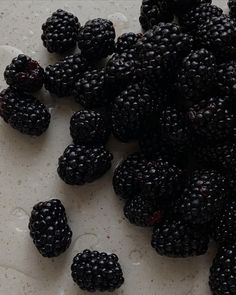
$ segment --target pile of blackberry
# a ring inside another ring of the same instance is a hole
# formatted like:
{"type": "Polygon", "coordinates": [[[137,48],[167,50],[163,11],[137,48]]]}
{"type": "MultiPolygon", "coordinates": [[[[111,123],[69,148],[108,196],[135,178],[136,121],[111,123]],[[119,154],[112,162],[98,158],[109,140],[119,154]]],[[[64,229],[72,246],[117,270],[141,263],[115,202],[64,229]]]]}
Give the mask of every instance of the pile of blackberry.
{"type": "MultiPolygon", "coordinates": [[[[43,83],[48,92],[59,97],[73,96],[78,105],[70,121],[71,141],[59,158],[57,171],[60,178],[68,185],[84,185],[100,178],[112,167],[113,156],[108,147],[110,135],[122,143],[137,142],[136,148],[115,167],[112,181],[115,193],[124,200],[124,215],[130,223],[143,227],[151,227],[153,232],[150,243],[159,255],[174,257],[185,257],[202,255],[207,252],[211,237],[216,241],[219,249],[210,271],[209,283],[214,295],[236,294],[236,252],[234,243],[236,239],[236,207],[234,196],[236,189],[236,71],[235,53],[236,49],[236,2],[232,0],[228,3],[230,11],[228,16],[209,0],[143,0],[141,5],[140,22],[144,33],[126,32],[115,41],[116,34],[112,21],[100,18],[92,19],[81,26],[77,16],[59,9],[44,23],[42,38],[44,46],[51,52],[63,53],[78,46],[79,52],[69,54],[53,65],[48,65],[44,72],[39,63],[24,55],[17,56],[6,69],[4,75],[9,88],[0,93],[0,114],[5,121],[20,132],[32,135],[40,135],[48,128],[50,115],[45,106],[29,93],[41,90],[43,83]]],[[[30,233],[36,247],[43,256],[50,257],[58,256],[70,246],[72,235],[63,206],[59,200],[52,200],[34,205],[29,224],[30,233]]],[[[84,291],[112,291],[122,286],[124,279],[117,255],[85,250],[74,258],[71,268],[73,281],[84,291]]],[[[116,153],[120,146],[116,140],[116,153]]]]}

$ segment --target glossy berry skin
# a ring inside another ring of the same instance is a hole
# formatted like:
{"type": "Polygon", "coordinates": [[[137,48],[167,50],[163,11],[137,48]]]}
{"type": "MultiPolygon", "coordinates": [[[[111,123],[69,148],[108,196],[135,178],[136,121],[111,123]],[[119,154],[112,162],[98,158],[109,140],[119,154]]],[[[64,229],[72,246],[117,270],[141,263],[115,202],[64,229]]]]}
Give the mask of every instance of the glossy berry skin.
{"type": "Polygon", "coordinates": [[[216,82],[216,73],[217,69],[216,60],[214,56],[207,50],[203,48],[199,50],[195,50],[191,51],[189,55],[183,59],[182,63],[178,72],[177,79],[177,83],[180,94],[184,96],[186,104],[191,104],[192,102],[201,100],[212,92],[215,86],[216,82]]]}
{"type": "Polygon", "coordinates": [[[70,13],[61,9],[59,9],[51,15],[42,26],[43,33],[41,37],[44,47],[51,53],[55,52],[60,54],[65,52],[75,47],[78,31],[80,27],[80,24],[77,17],[70,13]]]}
{"type": "Polygon", "coordinates": [[[71,274],[74,281],[81,289],[90,292],[101,291],[99,292],[109,291],[111,292],[120,287],[124,282],[123,274],[119,261],[118,257],[114,254],[107,254],[103,252],[84,250],[83,252],[78,254],[74,257],[73,262],[71,268],[71,274]]]}
{"type": "Polygon", "coordinates": [[[235,266],[236,262],[236,248],[235,244],[225,244],[219,249],[214,260],[212,265],[210,269],[210,273],[209,284],[212,291],[214,295],[231,295],[235,294],[236,290],[235,266]]]}
{"type": "Polygon", "coordinates": [[[28,226],[30,231],[30,235],[35,245],[42,256],[47,257],[56,257],[63,253],[71,245],[72,232],[67,222],[67,218],[64,206],[59,199],[52,199],[45,202],[41,202],[35,205],[32,210],[28,226]]]}
{"type": "Polygon", "coordinates": [[[20,54],[12,60],[11,64],[7,66],[4,72],[4,77],[8,85],[13,88],[26,92],[34,92],[39,90],[42,88],[44,81],[44,69],[40,66],[38,62],[23,54],[20,54]]]}
{"type": "Polygon", "coordinates": [[[185,187],[183,192],[177,200],[175,208],[177,214],[181,214],[182,218],[187,222],[194,224],[205,224],[213,220],[220,211],[222,206],[226,199],[226,180],[219,172],[212,170],[200,169],[202,170],[195,170],[188,178],[185,184],[185,187]]]}
{"type": "Polygon", "coordinates": [[[113,157],[104,147],[88,147],[83,145],[79,145],[71,144],[65,150],[63,154],[59,159],[57,172],[61,179],[66,183],[70,185],[81,185],[92,182],[104,175],[111,167],[111,161],[113,157]]]}
{"type": "Polygon", "coordinates": [[[151,246],[156,250],[158,254],[165,256],[172,257],[182,257],[197,256],[205,254],[208,248],[209,238],[207,233],[204,228],[192,227],[189,224],[178,218],[172,217],[173,218],[168,217],[154,227],[153,232],[151,246]]]}
{"type": "Polygon", "coordinates": [[[9,88],[0,92],[0,115],[4,120],[7,123],[12,127],[22,133],[33,136],[39,136],[45,132],[48,128],[50,122],[51,116],[45,105],[39,101],[39,100],[32,96],[10,88],[9,88]]]}
{"type": "Polygon", "coordinates": [[[109,125],[102,114],[98,112],[94,111],[85,110],[81,110],[73,114],[71,118],[70,125],[70,132],[73,139],[74,143],[79,144],[90,146],[95,145],[99,146],[100,145],[104,145],[107,141],[111,131],[109,125]]]}
{"type": "Polygon", "coordinates": [[[84,26],[80,28],[77,39],[78,41],[78,45],[82,53],[87,59],[92,60],[96,59],[97,60],[104,58],[113,53],[115,49],[115,30],[112,22],[108,20],[100,18],[87,21],[84,26]]]}
{"type": "Polygon", "coordinates": [[[142,38],[143,35],[141,33],[137,33],[129,32],[130,33],[125,33],[118,37],[116,44],[115,52],[119,54],[126,52],[134,53],[135,51],[135,46],[138,40],[142,38]]]}
{"type": "Polygon", "coordinates": [[[88,65],[87,61],[83,56],[79,54],[74,54],[76,55],[71,55],[66,57],[62,60],[52,65],[47,66],[45,70],[45,87],[49,92],[58,96],[58,97],[69,96],[72,94],[74,87],[75,83],[81,78],[83,73],[88,69],[88,65]]]}
{"type": "Polygon", "coordinates": [[[158,25],[161,22],[170,22],[172,21],[174,17],[173,13],[170,8],[168,1],[162,0],[143,0],[142,3],[140,10],[140,16],[139,20],[143,30],[148,31],[146,30],[152,29],[154,25],[158,25]]]}
{"type": "Polygon", "coordinates": [[[232,102],[235,107],[235,105],[234,96],[236,92],[236,62],[234,61],[229,61],[231,62],[227,62],[219,64],[217,68],[217,87],[222,94],[223,95],[231,96],[229,97],[232,98],[232,102]]]}

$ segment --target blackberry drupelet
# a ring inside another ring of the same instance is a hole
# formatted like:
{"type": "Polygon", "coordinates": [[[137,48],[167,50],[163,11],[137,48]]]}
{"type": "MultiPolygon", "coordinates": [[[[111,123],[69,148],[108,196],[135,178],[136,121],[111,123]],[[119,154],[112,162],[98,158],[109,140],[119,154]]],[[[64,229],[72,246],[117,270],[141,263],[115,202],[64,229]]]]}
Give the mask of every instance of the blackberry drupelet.
{"type": "Polygon", "coordinates": [[[123,90],[126,86],[138,80],[138,76],[140,76],[140,71],[138,62],[132,53],[128,52],[124,52],[126,53],[118,54],[114,54],[107,63],[106,67],[105,72],[106,79],[111,86],[115,89],[119,89],[123,90]]]}
{"type": "Polygon", "coordinates": [[[124,282],[123,274],[119,261],[118,257],[114,254],[107,254],[103,252],[92,251],[88,250],[84,250],[83,252],[78,254],[74,257],[73,262],[71,268],[72,273],[71,274],[74,281],[81,289],[91,292],[100,291],[113,291],[121,286],[124,282]]]}
{"type": "Polygon", "coordinates": [[[176,213],[181,214],[183,220],[192,224],[204,224],[212,221],[220,210],[226,198],[226,181],[224,177],[218,172],[213,170],[199,169],[201,170],[195,170],[188,178],[183,192],[177,200],[175,206],[176,213]]]}
{"type": "Polygon", "coordinates": [[[203,24],[211,19],[211,18],[220,16],[223,14],[223,10],[217,6],[206,3],[192,8],[193,9],[187,10],[183,15],[182,13],[179,17],[179,21],[180,25],[184,31],[190,32],[193,33],[197,30],[199,26],[203,25],[203,24]]]}
{"type": "Polygon", "coordinates": [[[154,25],[158,25],[161,22],[170,22],[172,21],[174,17],[173,13],[170,8],[169,5],[168,1],[164,0],[142,0],[142,3],[140,11],[140,16],[139,20],[142,27],[145,31],[151,29],[154,25]]]}
{"type": "Polygon", "coordinates": [[[49,52],[63,53],[70,49],[74,48],[76,44],[78,32],[80,25],[78,18],[72,14],[68,12],[58,8],[58,10],[52,14],[42,26],[43,33],[41,37],[43,44],[49,52]]]}
{"type": "Polygon", "coordinates": [[[101,113],[94,111],[85,110],[81,110],[73,114],[71,118],[70,125],[70,133],[72,137],[75,144],[79,144],[91,146],[92,145],[104,145],[108,139],[111,131],[109,125],[106,121],[105,117],[101,113]]]}
{"type": "Polygon", "coordinates": [[[92,182],[99,178],[109,170],[111,166],[112,154],[107,151],[104,147],[88,147],[83,145],[79,145],[71,144],[65,150],[63,154],[59,159],[58,164],[58,168],[57,170],[59,175],[64,182],[71,185],[81,185],[92,182]]]}
{"type": "Polygon", "coordinates": [[[199,27],[196,33],[195,37],[196,45],[199,47],[208,49],[210,51],[220,59],[225,59],[229,53],[231,55],[232,50],[235,46],[236,30],[235,26],[235,22],[226,15],[220,15],[222,16],[212,18],[199,27]]]}
{"type": "Polygon", "coordinates": [[[184,96],[186,105],[191,105],[195,101],[203,100],[202,99],[210,94],[214,88],[216,83],[216,73],[217,69],[215,57],[208,51],[203,48],[199,50],[192,50],[188,56],[184,58],[181,66],[178,72],[177,80],[177,84],[179,92],[184,96]]]}
{"type": "Polygon", "coordinates": [[[214,295],[231,295],[235,294],[236,288],[235,268],[236,262],[236,244],[226,244],[219,249],[211,267],[210,272],[209,284],[214,295]]]}
{"type": "Polygon", "coordinates": [[[143,126],[145,125],[145,121],[151,114],[155,112],[156,108],[153,95],[149,88],[147,87],[145,83],[141,82],[141,83],[132,84],[125,89],[115,100],[112,107],[112,123],[113,133],[120,141],[126,142],[130,140],[137,139],[142,132],[143,126]]]}
{"type": "Polygon", "coordinates": [[[157,223],[161,221],[163,212],[159,210],[158,209],[154,202],[151,201],[141,196],[137,196],[127,201],[124,207],[124,214],[131,224],[136,224],[134,225],[145,227],[152,226],[157,223]]]}
{"type": "Polygon", "coordinates": [[[9,88],[0,92],[0,115],[6,123],[10,124],[14,129],[16,129],[22,133],[27,134],[33,136],[39,136],[46,131],[48,127],[50,122],[51,116],[45,105],[38,100],[32,96],[18,91],[10,88],[9,88]]]}
{"type": "Polygon", "coordinates": [[[97,60],[104,58],[113,53],[115,49],[115,30],[113,24],[110,20],[99,18],[91,20],[87,21],[84,26],[80,28],[78,35],[78,45],[83,55],[87,58],[92,60],[96,59],[97,60]]]}
{"type": "Polygon", "coordinates": [[[228,1],[228,5],[230,12],[229,10],[230,17],[235,18],[236,18],[236,1],[234,0],[230,0],[228,1]]]}
{"type": "Polygon", "coordinates": [[[113,179],[113,186],[115,193],[125,199],[127,199],[131,198],[139,192],[142,178],[142,172],[143,166],[146,160],[145,159],[144,155],[139,153],[135,153],[130,155],[115,168],[113,179]]]}
{"type": "Polygon", "coordinates": [[[205,139],[205,140],[214,141],[220,140],[228,137],[232,135],[234,131],[235,117],[228,108],[227,104],[228,104],[226,96],[225,98],[218,97],[214,97],[207,99],[203,100],[191,107],[188,112],[188,117],[190,125],[193,130],[195,134],[205,139]]]}
{"type": "Polygon", "coordinates": [[[172,257],[182,257],[197,256],[205,254],[208,249],[209,238],[207,233],[205,229],[201,227],[192,227],[187,223],[180,219],[175,217],[168,217],[154,227],[151,244],[154,249],[161,255],[172,257]]]}
{"type": "Polygon", "coordinates": [[[75,83],[82,77],[82,75],[88,68],[87,60],[83,56],[79,54],[74,54],[76,55],[71,55],[66,57],[62,60],[52,65],[47,66],[45,70],[45,87],[49,92],[54,94],[60,97],[66,96],[70,96],[73,91],[75,83]]]}
{"type": "Polygon", "coordinates": [[[30,231],[30,235],[36,247],[43,257],[54,257],[58,256],[64,252],[71,245],[72,232],[67,222],[67,218],[64,206],[63,205],[60,200],[54,199],[45,202],[41,202],[35,205],[32,210],[28,226],[30,231]]]}
{"type": "Polygon", "coordinates": [[[74,97],[75,95],[75,100],[82,106],[88,109],[98,108],[101,107],[108,106],[111,100],[109,90],[109,86],[105,79],[105,73],[104,69],[98,70],[99,69],[94,69],[85,72],[77,82],[76,80],[75,86],[73,92],[74,97]]]}
{"type": "Polygon", "coordinates": [[[189,131],[188,125],[186,121],[185,114],[174,106],[168,106],[161,112],[160,119],[160,126],[161,134],[163,139],[163,143],[165,142],[169,149],[175,150],[175,152],[179,154],[183,154],[184,153],[186,157],[186,153],[191,147],[192,143],[190,129],[189,131]]]}
{"type": "Polygon", "coordinates": [[[11,64],[7,66],[4,72],[4,77],[8,85],[19,90],[27,92],[34,92],[41,89],[43,85],[44,81],[44,71],[42,67],[40,66],[38,62],[23,54],[20,54],[20,55],[12,60],[11,64]]]}
{"type": "Polygon", "coordinates": [[[214,239],[218,242],[226,244],[227,243],[235,242],[236,240],[236,201],[233,199],[227,200],[228,201],[224,203],[224,206],[221,212],[219,212],[214,221],[213,224],[212,229],[213,227],[212,235],[214,239]]]}
{"type": "Polygon", "coordinates": [[[148,79],[155,82],[160,81],[165,82],[174,76],[177,68],[183,57],[187,55],[190,51],[192,49],[193,41],[192,37],[187,34],[182,33],[179,26],[175,24],[169,23],[160,23],[159,25],[148,31],[144,34],[143,38],[138,41],[137,46],[138,57],[140,61],[141,65],[141,70],[144,76],[148,79]]]}
{"type": "Polygon", "coordinates": [[[135,46],[138,40],[142,38],[143,35],[141,33],[137,33],[129,32],[130,33],[125,33],[118,37],[116,44],[115,52],[119,54],[121,54],[127,52],[134,53],[135,51],[135,46]]]}
{"type": "MultiPolygon", "coordinates": [[[[232,61],[224,63],[218,65],[217,72],[217,89],[220,90],[221,94],[224,95],[229,95],[232,100],[236,93],[236,63],[235,61],[232,61]]],[[[235,104],[235,103],[233,100],[232,102],[235,104]]]]}

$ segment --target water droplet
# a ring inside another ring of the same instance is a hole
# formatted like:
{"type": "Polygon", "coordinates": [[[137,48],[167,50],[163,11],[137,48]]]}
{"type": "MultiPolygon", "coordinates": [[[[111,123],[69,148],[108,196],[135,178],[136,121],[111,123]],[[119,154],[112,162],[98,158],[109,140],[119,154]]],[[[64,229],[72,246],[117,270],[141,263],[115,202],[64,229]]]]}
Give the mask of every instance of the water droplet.
{"type": "Polygon", "coordinates": [[[109,15],[108,18],[109,19],[113,22],[117,35],[121,35],[124,29],[127,28],[128,28],[129,23],[127,17],[123,14],[119,12],[116,12],[116,13],[109,15]]]}
{"type": "Polygon", "coordinates": [[[74,249],[78,250],[82,250],[88,248],[92,249],[92,250],[99,244],[99,240],[97,235],[93,233],[85,233],[79,236],[78,236],[74,243],[74,249]]]}
{"type": "Polygon", "coordinates": [[[142,254],[140,250],[135,249],[131,251],[129,255],[130,260],[131,260],[134,265],[140,265],[140,260],[141,260],[143,255],[142,254]]]}
{"type": "Polygon", "coordinates": [[[12,215],[18,217],[16,218],[22,219],[29,218],[29,216],[27,212],[23,209],[19,207],[15,208],[12,212],[12,215]]]}

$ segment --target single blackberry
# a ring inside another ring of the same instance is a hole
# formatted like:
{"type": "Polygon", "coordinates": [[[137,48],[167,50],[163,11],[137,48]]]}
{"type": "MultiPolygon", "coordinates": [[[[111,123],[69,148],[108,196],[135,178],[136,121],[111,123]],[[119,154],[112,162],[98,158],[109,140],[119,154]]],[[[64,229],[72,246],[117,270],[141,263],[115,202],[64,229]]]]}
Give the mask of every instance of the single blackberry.
{"type": "Polygon", "coordinates": [[[205,229],[201,227],[192,227],[187,223],[182,220],[175,217],[165,219],[154,227],[151,244],[154,249],[161,255],[172,257],[182,257],[197,256],[205,254],[208,249],[209,238],[207,233],[205,229]]]}
{"type": "Polygon", "coordinates": [[[60,97],[66,96],[70,96],[73,91],[75,83],[81,78],[83,73],[88,69],[88,65],[86,60],[83,56],[79,54],[74,54],[76,55],[71,55],[66,57],[62,60],[52,65],[47,66],[45,70],[45,88],[51,93],[55,94],[60,97]]]}
{"type": "Polygon", "coordinates": [[[234,0],[229,0],[228,3],[227,2],[230,12],[229,10],[230,17],[235,18],[236,16],[236,1],[234,0]]]}
{"type": "Polygon", "coordinates": [[[78,254],[74,257],[73,262],[71,268],[72,273],[71,274],[74,281],[81,289],[91,292],[100,291],[113,291],[121,286],[124,282],[123,274],[119,261],[118,257],[114,254],[107,254],[103,252],[92,251],[88,250],[84,250],[83,252],[78,254]]]}
{"type": "Polygon", "coordinates": [[[105,80],[105,73],[104,69],[100,70],[96,69],[94,69],[85,72],[78,81],[76,81],[74,89],[73,94],[75,97],[76,102],[77,102],[82,106],[89,109],[97,108],[101,107],[108,106],[108,105],[110,101],[110,96],[108,84],[105,80]]]}
{"type": "Polygon", "coordinates": [[[54,257],[58,256],[64,252],[71,245],[72,232],[67,222],[67,218],[64,206],[63,205],[60,200],[55,199],[51,199],[51,200],[44,202],[39,203],[34,206],[30,217],[28,226],[30,231],[30,235],[36,247],[43,257],[54,257]]]}
{"type": "Polygon", "coordinates": [[[42,88],[44,81],[44,71],[42,67],[40,66],[38,62],[23,54],[20,54],[20,55],[12,60],[11,64],[7,66],[4,72],[4,77],[6,81],[7,84],[12,87],[26,92],[34,92],[42,88]]]}
{"type": "Polygon", "coordinates": [[[235,266],[236,262],[236,244],[226,244],[219,249],[216,256],[210,269],[210,273],[209,284],[214,295],[231,295],[235,294],[236,290],[235,266]]]}
{"type": "Polygon", "coordinates": [[[219,212],[214,221],[213,224],[212,229],[213,227],[212,235],[214,239],[218,242],[226,244],[227,243],[235,242],[236,240],[236,201],[233,199],[231,199],[226,202],[225,201],[223,209],[219,212]]]}
{"type": "Polygon", "coordinates": [[[228,108],[227,103],[227,99],[219,97],[212,97],[212,98],[200,101],[198,104],[196,104],[189,109],[188,116],[189,122],[194,131],[196,135],[200,136],[207,140],[216,141],[231,136],[234,130],[235,118],[228,108]]]}
{"type": "Polygon", "coordinates": [[[186,157],[186,153],[191,147],[192,143],[190,131],[188,127],[188,125],[186,121],[185,115],[182,111],[177,109],[177,108],[172,106],[168,106],[161,112],[160,119],[160,124],[161,134],[164,139],[163,144],[165,141],[169,148],[180,154],[184,153],[186,157]]]}
{"type": "Polygon", "coordinates": [[[224,63],[218,65],[217,72],[217,88],[222,94],[223,95],[228,95],[233,98],[235,96],[236,92],[236,63],[235,61],[232,61],[224,63]]]}
{"type": "Polygon", "coordinates": [[[219,58],[224,59],[224,57],[232,52],[232,50],[235,46],[236,31],[235,26],[235,22],[225,15],[220,15],[222,16],[212,18],[199,27],[195,35],[196,45],[202,48],[206,48],[219,58]]]}
{"type": "Polygon", "coordinates": [[[130,155],[115,168],[113,179],[113,186],[115,193],[125,199],[127,199],[131,198],[138,193],[140,189],[140,185],[142,177],[142,168],[145,162],[145,158],[144,155],[137,153],[130,155]]]}
{"type": "Polygon", "coordinates": [[[158,25],[161,22],[170,22],[172,21],[174,17],[173,13],[170,8],[169,5],[168,1],[164,0],[142,0],[142,3],[140,11],[140,16],[139,20],[142,27],[145,31],[153,28],[154,25],[158,25]]]}
{"type": "Polygon", "coordinates": [[[225,171],[232,172],[236,172],[236,145],[234,142],[230,141],[225,141],[215,144],[215,143],[202,146],[202,145],[198,146],[194,151],[194,155],[196,159],[197,159],[199,163],[208,164],[213,167],[224,170],[225,171]]]}
{"type": "Polygon", "coordinates": [[[184,220],[192,224],[204,224],[209,222],[213,220],[216,215],[220,210],[226,198],[226,180],[221,174],[216,171],[212,170],[200,169],[202,170],[195,170],[192,175],[189,176],[185,185],[185,189],[176,202],[175,209],[177,213],[181,215],[184,220]]]}
{"type": "Polygon", "coordinates": [[[108,20],[100,18],[87,21],[84,26],[80,28],[78,35],[78,45],[82,53],[86,58],[90,59],[94,59],[98,60],[99,59],[104,58],[113,53],[115,49],[115,30],[112,22],[108,20]]]}
{"type": "Polygon", "coordinates": [[[223,10],[217,6],[206,3],[192,8],[193,9],[187,10],[183,15],[182,13],[179,17],[179,22],[183,30],[189,32],[193,32],[197,30],[199,26],[203,25],[204,23],[208,21],[212,18],[221,16],[223,14],[223,10]]]}
{"type": "Polygon", "coordinates": [[[115,52],[119,54],[121,54],[127,52],[134,53],[135,51],[135,46],[138,40],[142,38],[143,35],[140,33],[136,34],[131,32],[127,33],[125,33],[118,37],[116,44],[116,47],[115,52]]]}
{"type": "Polygon", "coordinates": [[[111,153],[110,153],[102,147],[87,147],[87,146],[71,144],[65,150],[63,154],[59,159],[58,164],[58,168],[57,170],[59,175],[64,182],[71,185],[81,185],[92,182],[101,177],[111,166],[111,161],[113,157],[111,153]]]}
{"type": "Polygon", "coordinates": [[[199,5],[203,2],[210,2],[207,0],[168,0],[169,2],[170,7],[177,16],[178,14],[178,16],[182,14],[190,9],[199,5]]]}
{"type": "Polygon", "coordinates": [[[77,17],[70,13],[61,9],[59,9],[51,15],[42,26],[43,33],[41,37],[43,44],[49,52],[63,53],[70,49],[75,48],[79,27],[80,29],[80,24],[77,17]]]}
{"type": "Polygon", "coordinates": [[[124,207],[124,214],[131,224],[134,224],[138,226],[144,226],[142,227],[152,226],[157,223],[162,219],[162,216],[163,212],[159,210],[158,209],[156,205],[155,207],[155,203],[141,196],[137,196],[127,201],[124,207]]]}
{"type": "Polygon", "coordinates": [[[126,53],[118,54],[114,54],[108,62],[106,66],[105,75],[108,82],[116,89],[122,89],[122,91],[125,87],[133,82],[137,81],[138,77],[140,74],[139,69],[138,62],[132,53],[128,52],[124,52],[126,53]]]}
{"type": "Polygon", "coordinates": [[[216,73],[217,69],[215,57],[207,50],[203,48],[199,50],[195,50],[191,51],[189,55],[185,57],[180,68],[178,72],[177,80],[177,84],[179,92],[183,95],[186,101],[185,103],[191,105],[192,102],[202,100],[206,96],[210,94],[214,88],[216,83],[216,73]]]}
{"type": "Polygon", "coordinates": [[[73,114],[71,118],[70,125],[70,133],[72,137],[75,144],[90,145],[102,145],[106,143],[111,132],[110,128],[102,114],[98,112],[94,111],[85,110],[81,110],[73,114]]]}
{"type": "Polygon", "coordinates": [[[171,77],[175,76],[176,69],[177,69],[182,58],[188,54],[192,48],[193,41],[192,37],[186,34],[182,33],[179,26],[175,24],[169,23],[161,23],[157,26],[154,26],[152,30],[147,31],[144,35],[143,38],[138,41],[137,46],[138,57],[140,61],[141,65],[141,71],[146,78],[156,83],[158,81],[165,81],[171,77]]]}
{"type": "Polygon", "coordinates": [[[39,136],[46,131],[49,125],[51,116],[45,105],[38,100],[32,96],[18,91],[10,88],[9,88],[0,92],[0,115],[6,123],[10,124],[14,129],[16,129],[22,133],[27,134],[33,136],[39,136]]]}
{"type": "Polygon", "coordinates": [[[142,132],[142,129],[145,123],[145,119],[153,113],[155,112],[156,108],[154,100],[152,93],[145,83],[135,83],[137,84],[132,84],[125,89],[115,100],[112,107],[112,121],[113,133],[120,141],[126,142],[130,140],[137,139],[142,132]]]}

